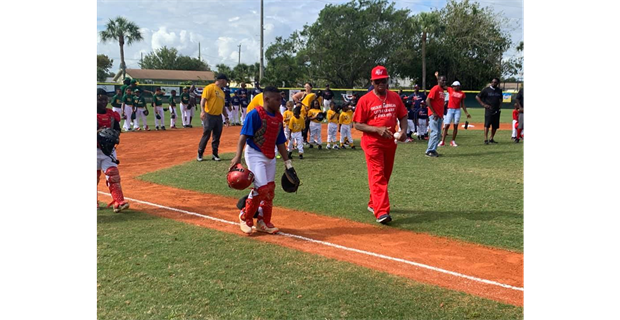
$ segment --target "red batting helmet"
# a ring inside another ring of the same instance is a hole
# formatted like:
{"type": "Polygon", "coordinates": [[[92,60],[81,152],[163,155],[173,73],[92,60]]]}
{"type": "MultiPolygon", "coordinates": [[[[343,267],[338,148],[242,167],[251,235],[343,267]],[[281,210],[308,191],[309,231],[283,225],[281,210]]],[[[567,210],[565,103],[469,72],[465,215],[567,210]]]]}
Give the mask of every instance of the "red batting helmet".
{"type": "Polygon", "coordinates": [[[229,187],[239,190],[243,190],[247,188],[251,185],[254,180],[254,174],[249,170],[245,168],[240,164],[236,164],[229,172],[227,176],[227,180],[229,187]]]}

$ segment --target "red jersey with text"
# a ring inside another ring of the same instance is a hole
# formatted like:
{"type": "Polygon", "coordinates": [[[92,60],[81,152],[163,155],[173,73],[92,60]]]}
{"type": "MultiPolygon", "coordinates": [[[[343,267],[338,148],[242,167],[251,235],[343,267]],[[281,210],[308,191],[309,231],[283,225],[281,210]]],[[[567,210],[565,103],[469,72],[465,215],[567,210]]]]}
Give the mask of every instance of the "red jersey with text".
{"type": "MultiPolygon", "coordinates": [[[[358,100],[355,112],[353,116],[353,121],[379,127],[388,127],[393,133],[396,132],[397,119],[407,116],[407,111],[400,96],[396,93],[386,89],[386,96],[379,96],[372,90],[363,96],[358,100]]],[[[362,139],[367,139],[369,142],[394,143],[392,138],[383,138],[379,135],[375,133],[368,133],[364,132],[362,139]]]]}
{"type": "Polygon", "coordinates": [[[440,117],[443,117],[444,111],[444,107],[445,99],[444,95],[445,95],[443,88],[439,85],[435,85],[431,90],[429,93],[428,97],[431,101],[432,109],[429,106],[429,116],[434,114],[432,110],[433,109],[435,110],[440,117]]]}
{"type": "Polygon", "coordinates": [[[462,101],[464,100],[466,96],[464,92],[462,91],[457,91],[450,87],[447,88],[449,94],[449,98],[448,109],[459,109],[461,106],[462,101]]]}

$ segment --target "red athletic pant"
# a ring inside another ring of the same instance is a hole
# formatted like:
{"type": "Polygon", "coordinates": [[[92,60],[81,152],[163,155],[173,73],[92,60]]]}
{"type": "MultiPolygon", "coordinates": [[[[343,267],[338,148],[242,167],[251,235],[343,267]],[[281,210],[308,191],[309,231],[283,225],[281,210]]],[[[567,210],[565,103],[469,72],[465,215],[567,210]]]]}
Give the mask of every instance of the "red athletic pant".
{"type": "Polygon", "coordinates": [[[390,212],[390,207],[388,191],[388,184],[393,168],[396,146],[391,139],[389,144],[385,143],[379,143],[362,139],[362,147],[365,153],[368,175],[368,181],[370,192],[370,199],[367,205],[374,209],[374,213],[377,218],[390,212]]]}

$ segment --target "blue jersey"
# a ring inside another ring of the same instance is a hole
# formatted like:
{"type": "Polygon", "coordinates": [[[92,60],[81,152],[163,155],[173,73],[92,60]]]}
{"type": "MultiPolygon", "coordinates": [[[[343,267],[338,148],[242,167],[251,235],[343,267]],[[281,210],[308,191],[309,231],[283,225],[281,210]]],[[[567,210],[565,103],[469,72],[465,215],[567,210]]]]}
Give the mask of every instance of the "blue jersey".
{"type": "Polygon", "coordinates": [[[233,106],[240,106],[241,104],[241,98],[238,96],[236,95],[231,98],[231,102],[233,106]]]}
{"type": "Polygon", "coordinates": [[[418,118],[421,119],[428,119],[428,107],[422,106],[419,108],[418,109],[418,118]]]}
{"type": "Polygon", "coordinates": [[[225,105],[228,106],[230,105],[231,98],[230,95],[231,91],[229,86],[225,86],[227,87],[222,88],[223,93],[224,91],[225,99],[225,105]]]}
{"type": "MultiPolygon", "coordinates": [[[[248,93],[248,90],[245,88],[241,88],[237,91],[239,91],[239,96],[242,101],[244,100],[249,101],[249,97],[247,97],[248,93]],[[245,94],[245,98],[243,97],[245,94]]],[[[247,107],[247,104],[246,105],[247,107]]]]}
{"type": "Polygon", "coordinates": [[[260,88],[254,88],[252,91],[252,96],[254,97],[263,92],[264,91],[260,88]]]}
{"type": "Polygon", "coordinates": [[[421,102],[426,100],[426,96],[424,93],[420,92],[416,93],[411,94],[409,98],[414,102],[414,108],[419,108],[421,102]]]}
{"type": "MultiPolygon", "coordinates": [[[[262,122],[259,115],[257,110],[254,109],[248,113],[245,120],[240,134],[245,135],[250,137],[254,137],[256,131],[257,131],[262,127],[262,122]]],[[[286,142],[286,137],[284,133],[284,130],[280,130],[276,142],[276,146],[282,144],[286,142]]],[[[262,152],[258,146],[254,142],[251,138],[247,140],[247,144],[254,149],[262,152]]],[[[271,113],[265,109],[266,113],[271,116],[275,116],[276,115],[271,113]]]]}
{"type": "Polygon", "coordinates": [[[241,107],[243,108],[247,108],[249,104],[250,103],[246,100],[248,99],[244,99],[240,98],[241,103],[241,107]]]}

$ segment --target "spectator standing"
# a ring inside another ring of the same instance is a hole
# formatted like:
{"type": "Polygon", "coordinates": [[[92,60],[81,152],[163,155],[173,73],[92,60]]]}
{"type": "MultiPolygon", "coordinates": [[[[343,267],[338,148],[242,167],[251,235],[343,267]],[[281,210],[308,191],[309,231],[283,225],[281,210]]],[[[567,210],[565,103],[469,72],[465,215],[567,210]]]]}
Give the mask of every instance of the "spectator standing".
{"type": "Polygon", "coordinates": [[[484,132],[485,138],[484,142],[486,146],[490,143],[496,144],[497,143],[494,139],[495,134],[500,124],[501,105],[503,101],[503,93],[499,86],[500,82],[499,78],[493,78],[490,85],[481,90],[476,97],[476,99],[485,109],[485,115],[484,132]],[[491,127],[491,139],[488,138],[489,127],[491,127]]]}

